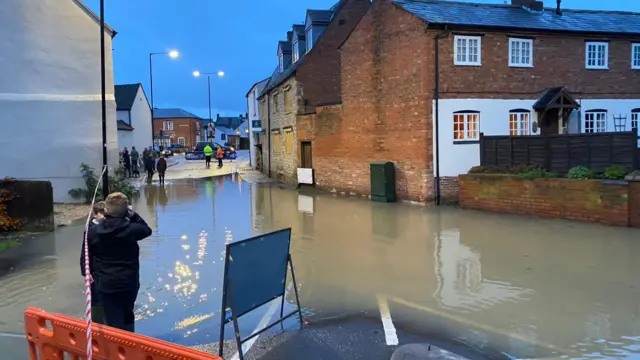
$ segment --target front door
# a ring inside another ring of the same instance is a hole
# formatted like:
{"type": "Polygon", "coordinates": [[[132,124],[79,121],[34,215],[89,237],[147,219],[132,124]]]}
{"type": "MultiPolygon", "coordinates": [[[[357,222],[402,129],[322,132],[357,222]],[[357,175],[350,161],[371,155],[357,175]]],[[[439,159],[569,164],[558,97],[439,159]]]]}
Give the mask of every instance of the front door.
{"type": "Polygon", "coordinates": [[[301,154],[300,152],[301,160],[301,168],[311,168],[313,167],[312,160],[312,143],[309,141],[302,141],[301,144],[301,154]]]}

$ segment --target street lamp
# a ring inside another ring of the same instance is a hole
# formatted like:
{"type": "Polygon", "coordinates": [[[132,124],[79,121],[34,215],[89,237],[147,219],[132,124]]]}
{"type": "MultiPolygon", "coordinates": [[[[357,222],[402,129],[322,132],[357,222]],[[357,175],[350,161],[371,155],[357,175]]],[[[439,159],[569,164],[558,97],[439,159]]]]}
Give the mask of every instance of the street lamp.
{"type": "Polygon", "coordinates": [[[150,91],[151,101],[152,113],[154,108],[155,110],[154,103],[153,82],[152,61],[154,55],[168,55],[168,57],[175,60],[179,57],[179,52],[176,50],[171,50],[167,52],[160,52],[150,53],[149,55],[149,59],[150,81],[150,91]]]}
{"type": "Polygon", "coordinates": [[[209,115],[210,125],[213,123],[212,118],[211,95],[211,75],[217,75],[218,77],[222,77],[226,74],[222,71],[218,71],[217,73],[209,72],[201,72],[197,70],[193,71],[193,76],[197,78],[201,76],[202,75],[207,75],[208,87],[208,105],[209,115]]]}

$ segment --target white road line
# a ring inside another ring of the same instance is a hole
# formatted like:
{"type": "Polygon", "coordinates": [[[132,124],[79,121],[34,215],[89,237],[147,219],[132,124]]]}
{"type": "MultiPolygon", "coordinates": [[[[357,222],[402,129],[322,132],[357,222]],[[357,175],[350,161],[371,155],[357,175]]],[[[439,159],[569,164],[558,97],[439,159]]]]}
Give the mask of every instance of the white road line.
{"type": "MultiPolygon", "coordinates": [[[[281,300],[279,298],[272,301],[270,306],[266,313],[261,320],[255,329],[251,334],[252,335],[266,327],[278,308],[281,300]]],[[[249,340],[243,344],[242,348],[243,354],[246,354],[258,339],[259,335],[249,340]]],[[[231,360],[239,360],[239,354],[235,353],[231,360]]]]}
{"type": "Polygon", "coordinates": [[[382,295],[377,295],[378,303],[382,322],[385,335],[386,344],[391,346],[392,345],[398,345],[399,341],[397,336],[395,327],[391,318],[390,312],[388,304],[386,297],[380,296],[382,295]]]}

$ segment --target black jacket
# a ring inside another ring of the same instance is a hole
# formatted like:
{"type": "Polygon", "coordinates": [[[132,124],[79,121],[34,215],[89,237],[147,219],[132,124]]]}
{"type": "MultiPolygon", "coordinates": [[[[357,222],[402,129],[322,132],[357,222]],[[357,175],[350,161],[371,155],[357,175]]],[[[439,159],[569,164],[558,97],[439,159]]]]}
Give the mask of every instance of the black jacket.
{"type": "Polygon", "coordinates": [[[93,266],[91,270],[98,291],[106,293],[112,293],[126,291],[137,291],[139,284],[139,247],[137,242],[146,238],[152,234],[152,230],[138,214],[134,213],[130,218],[118,218],[107,216],[101,223],[89,228],[88,236],[90,260],[93,266]]]}
{"type": "Polygon", "coordinates": [[[166,172],[167,167],[167,163],[166,159],[162,158],[160,158],[157,163],[156,167],[158,172],[162,173],[166,172]]]}
{"type": "MultiPolygon", "coordinates": [[[[85,232],[83,232],[82,245],[82,247],[80,257],[80,264],[81,272],[82,276],[85,276],[85,240],[84,242],[85,236],[85,232]]],[[[89,259],[90,271],[93,272],[93,255],[90,251],[89,255],[89,259]]],[[[89,229],[90,229],[98,224],[99,223],[95,220],[91,220],[89,223],[89,229]]]]}

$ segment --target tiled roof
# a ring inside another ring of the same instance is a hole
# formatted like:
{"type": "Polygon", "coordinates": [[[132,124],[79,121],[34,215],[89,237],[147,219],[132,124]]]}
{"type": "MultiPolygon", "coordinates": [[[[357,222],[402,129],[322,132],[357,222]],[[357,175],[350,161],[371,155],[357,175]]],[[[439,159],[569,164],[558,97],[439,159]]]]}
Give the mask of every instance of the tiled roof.
{"type": "Polygon", "coordinates": [[[182,109],[177,108],[171,109],[159,109],[157,108],[153,110],[153,119],[161,119],[166,118],[164,119],[177,118],[189,118],[202,119],[196,115],[182,109]]]}
{"type": "Polygon", "coordinates": [[[136,84],[115,85],[115,97],[117,108],[117,110],[131,110],[132,107],[135,101],[138,90],[141,84],[136,84]]]}
{"type": "Polygon", "coordinates": [[[334,11],[330,10],[307,10],[308,17],[310,18],[312,23],[327,23],[331,20],[334,13],[334,11]]]}
{"type": "Polygon", "coordinates": [[[214,123],[214,124],[216,128],[221,127],[232,129],[235,129],[239,127],[245,119],[244,118],[236,117],[218,117],[214,123]]]}
{"type": "Polygon", "coordinates": [[[251,93],[256,87],[259,95],[264,89],[270,78],[271,77],[264,79],[253,84],[252,85],[246,94],[245,97],[248,97],[250,93],[251,93]]]}
{"type": "Polygon", "coordinates": [[[521,7],[497,4],[485,4],[445,1],[431,0],[393,0],[393,3],[429,23],[434,24],[513,29],[545,31],[559,31],[612,34],[640,34],[640,13],[613,11],[599,11],[562,9],[562,15],[557,15],[553,8],[546,8],[542,11],[532,11],[521,7]]]}
{"type": "Polygon", "coordinates": [[[117,120],[117,130],[133,131],[134,129],[133,127],[122,120],[117,120]]]}

